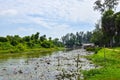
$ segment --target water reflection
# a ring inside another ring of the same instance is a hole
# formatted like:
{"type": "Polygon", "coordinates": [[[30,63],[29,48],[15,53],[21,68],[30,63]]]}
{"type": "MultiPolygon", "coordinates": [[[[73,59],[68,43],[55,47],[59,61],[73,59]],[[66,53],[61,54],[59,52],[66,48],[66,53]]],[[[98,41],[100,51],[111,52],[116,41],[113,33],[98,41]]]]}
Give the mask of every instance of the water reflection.
{"type": "Polygon", "coordinates": [[[81,70],[88,70],[96,67],[92,64],[86,59],[81,56],[83,56],[92,54],[93,53],[89,53],[84,50],[80,49],[77,50],[67,51],[68,52],[60,51],[52,53],[49,53],[41,56],[40,54],[33,55],[33,53],[29,53],[25,55],[18,58],[12,59],[7,59],[7,60],[0,63],[0,80],[63,80],[61,79],[68,80],[76,80],[78,77],[83,78],[83,75],[80,73],[78,72],[81,70]]]}

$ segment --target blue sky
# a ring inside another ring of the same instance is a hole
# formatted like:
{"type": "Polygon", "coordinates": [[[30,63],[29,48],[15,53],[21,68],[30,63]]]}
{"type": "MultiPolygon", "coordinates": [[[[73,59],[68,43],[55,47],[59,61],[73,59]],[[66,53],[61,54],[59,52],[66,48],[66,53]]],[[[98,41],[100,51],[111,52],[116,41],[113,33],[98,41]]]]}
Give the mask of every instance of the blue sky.
{"type": "MultiPolygon", "coordinates": [[[[93,11],[93,3],[96,1],[94,0],[0,0],[0,36],[13,35],[17,34],[21,36],[25,36],[33,34],[37,32],[40,32],[41,35],[45,34],[49,37],[50,36],[54,38],[56,37],[60,37],[66,34],[67,33],[73,32],[73,33],[81,31],[91,31],[94,29],[94,25],[100,17],[100,16],[99,12],[93,11]]],[[[118,9],[120,9],[119,7],[118,9]]]]}

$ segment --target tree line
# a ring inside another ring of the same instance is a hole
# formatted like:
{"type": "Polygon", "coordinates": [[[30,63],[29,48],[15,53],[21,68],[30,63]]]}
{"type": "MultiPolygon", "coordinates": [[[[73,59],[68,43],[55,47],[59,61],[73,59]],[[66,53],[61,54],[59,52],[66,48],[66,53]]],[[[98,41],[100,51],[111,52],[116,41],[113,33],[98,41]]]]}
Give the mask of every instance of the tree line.
{"type": "Polygon", "coordinates": [[[61,41],[60,42],[58,38],[52,39],[50,36],[47,40],[46,35],[42,35],[41,37],[39,32],[36,33],[31,35],[32,36],[27,36],[21,37],[18,35],[16,35],[12,36],[8,35],[5,37],[0,37],[0,50],[9,50],[11,52],[15,52],[24,51],[26,49],[42,48],[48,48],[63,47],[64,46],[61,41]]]}
{"type": "Polygon", "coordinates": [[[64,36],[62,36],[62,39],[61,37],[63,44],[66,46],[64,47],[71,48],[81,47],[82,43],[90,43],[91,42],[92,32],[88,31],[85,33],[81,31],[82,32],[76,32],[75,34],[73,33],[69,33],[64,36]]]}
{"type": "Polygon", "coordinates": [[[82,43],[89,43],[91,42],[101,47],[102,46],[111,47],[116,46],[120,46],[120,12],[115,12],[116,8],[119,3],[119,0],[96,0],[94,3],[94,10],[100,11],[101,15],[101,18],[98,23],[95,24],[95,29],[93,31],[85,33],[83,32],[77,32],[76,34],[70,33],[69,33],[62,37],[62,41],[65,46],[68,47],[81,46],[82,43]]]}
{"type": "Polygon", "coordinates": [[[104,1],[100,0],[97,0],[95,3],[94,10],[97,10],[101,12],[101,18],[100,23],[98,23],[96,24],[96,28],[93,32],[92,41],[97,45],[102,46],[104,45],[108,47],[119,46],[120,46],[120,12],[115,12],[115,10],[118,4],[119,4],[119,0],[102,0],[104,1]]]}

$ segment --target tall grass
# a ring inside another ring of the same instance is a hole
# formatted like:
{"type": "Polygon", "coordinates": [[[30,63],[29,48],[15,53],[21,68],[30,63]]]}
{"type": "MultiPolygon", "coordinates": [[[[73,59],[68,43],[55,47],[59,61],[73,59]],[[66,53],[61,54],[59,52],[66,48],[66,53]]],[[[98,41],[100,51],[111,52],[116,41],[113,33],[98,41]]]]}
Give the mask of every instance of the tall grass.
{"type": "Polygon", "coordinates": [[[86,80],[120,80],[120,50],[119,48],[115,49],[117,48],[112,49],[107,48],[103,49],[102,49],[98,51],[98,53],[91,56],[87,56],[89,57],[87,58],[91,60],[97,65],[102,67],[98,69],[94,69],[87,71],[83,71],[83,72],[85,79],[86,80]]]}
{"type": "Polygon", "coordinates": [[[14,53],[16,52],[12,53],[8,51],[10,50],[7,51],[3,50],[6,52],[1,51],[3,52],[0,52],[0,59],[4,59],[15,58],[31,58],[43,56],[50,54],[55,51],[64,50],[64,48],[38,48],[34,49],[27,49],[24,51],[18,52],[14,53]]]}

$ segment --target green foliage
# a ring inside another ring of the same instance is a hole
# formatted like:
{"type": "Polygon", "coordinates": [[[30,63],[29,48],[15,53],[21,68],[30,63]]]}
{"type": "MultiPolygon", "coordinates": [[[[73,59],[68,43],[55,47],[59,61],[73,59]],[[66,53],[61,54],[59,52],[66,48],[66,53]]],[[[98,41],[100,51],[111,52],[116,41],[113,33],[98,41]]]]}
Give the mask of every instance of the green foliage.
{"type": "Polygon", "coordinates": [[[8,41],[7,38],[3,37],[0,37],[0,42],[7,42],[8,41]]]}
{"type": "Polygon", "coordinates": [[[41,33],[38,32],[36,33],[34,38],[36,39],[34,40],[38,40],[39,38],[39,34],[41,33]]]}
{"type": "Polygon", "coordinates": [[[48,39],[46,39],[46,35],[44,35],[40,37],[40,41],[43,42],[43,41],[48,39]]]}
{"type": "Polygon", "coordinates": [[[76,34],[70,33],[69,33],[62,37],[62,41],[65,46],[69,48],[79,47],[83,44],[81,43],[90,43],[91,42],[90,39],[91,41],[92,32],[89,32],[89,31],[85,33],[81,32],[76,32],[76,34]]]}
{"type": "Polygon", "coordinates": [[[97,10],[101,12],[102,13],[103,13],[108,10],[111,10],[116,9],[117,4],[118,6],[119,0],[96,0],[94,4],[95,4],[94,9],[95,10],[97,10]]]}
{"type": "Polygon", "coordinates": [[[24,38],[23,36],[23,41],[28,42],[30,42],[31,38],[30,40],[30,36],[25,36],[24,38]]]}
{"type": "Polygon", "coordinates": [[[106,46],[112,46],[113,42],[112,44],[113,40],[113,36],[115,35],[115,25],[113,17],[114,13],[114,12],[115,11],[109,10],[105,12],[102,17],[102,29],[104,37],[105,41],[106,39],[106,44],[105,42],[106,46]]]}
{"type": "Polygon", "coordinates": [[[64,47],[64,44],[60,41],[58,40],[60,39],[56,38],[51,42],[57,47],[64,47]]]}
{"type": "Polygon", "coordinates": [[[102,30],[99,26],[99,22],[97,25],[96,23],[96,28],[97,29],[93,30],[93,33],[91,37],[91,42],[92,42],[96,45],[103,46],[104,42],[105,42],[103,36],[104,38],[102,30]]]}
{"type": "Polygon", "coordinates": [[[16,47],[18,49],[20,50],[18,51],[25,51],[26,47],[25,45],[19,43],[16,47]]]}
{"type": "Polygon", "coordinates": [[[90,71],[85,71],[85,72],[83,71],[85,78],[85,80],[102,80],[100,79],[105,80],[119,80],[120,78],[120,66],[119,62],[120,64],[120,58],[119,60],[120,56],[120,49],[118,48],[111,49],[109,48],[104,48],[106,49],[102,48],[104,49],[99,50],[98,53],[91,56],[88,56],[88,59],[92,60],[96,65],[101,66],[101,68],[89,70],[90,71]],[[104,57],[104,53],[105,51],[105,56],[107,57],[104,57]]]}
{"type": "Polygon", "coordinates": [[[61,43],[63,42],[60,42],[58,38],[55,38],[53,41],[51,37],[50,36],[49,40],[47,40],[46,35],[40,36],[38,35],[41,33],[37,32],[36,34],[32,34],[31,36],[26,36],[22,38],[18,35],[16,35],[12,36],[8,35],[5,37],[0,37],[0,49],[1,51],[0,52],[2,52],[2,50],[6,50],[6,53],[8,50],[11,54],[12,53],[18,52],[25,51],[28,49],[43,48],[50,48],[57,47],[61,47],[65,46],[61,43]]]}
{"type": "Polygon", "coordinates": [[[29,48],[33,48],[34,46],[34,44],[30,41],[31,42],[26,42],[27,47],[29,48]]]}
{"type": "Polygon", "coordinates": [[[41,45],[42,47],[47,48],[51,48],[53,44],[52,43],[45,40],[41,43],[41,45]]]}
{"type": "Polygon", "coordinates": [[[100,26],[99,22],[97,25],[96,23],[96,28],[93,32],[93,34],[91,40],[93,42],[97,45],[101,46],[105,45],[107,47],[120,46],[120,12],[114,13],[114,11],[110,9],[111,10],[108,10],[103,13],[101,21],[102,21],[101,24],[103,25],[100,26]]]}
{"type": "Polygon", "coordinates": [[[90,47],[86,48],[87,51],[91,51],[95,52],[95,54],[102,48],[100,47],[90,47]]]}
{"type": "Polygon", "coordinates": [[[101,74],[101,71],[98,69],[92,69],[88,71],[83,71],[84,76],[85,78],[88,77],[86,78],[93,76],[101,74]]]}
{"type": "Polygon", "coordinates": [[[91,43],[91,38],[93,34],[92,32],[87,31],[87,32],[83,34],[82,43],[91,43]]]}
{"type": "MultiPolygon", "coordinates": [[[[107,46],[107,47],[120,46],[120,36],[119,38],[120,34],[120,15],[119,17],[120,13],[120,12],[114,13],[114,11],[116,7],[119,3],[119,0],[102,0],[104,1],[100,0],[96,0],[94,4],[95,4],[94,9],[94,10],[98,10],[102,13],[101,22],[102,26],[101,24],[101,29],[103,34],[102,37],[102,41],[100,38],[100,41],[98,41],[99,39],[99,37],[96,37],[97,39],[93,38],[93,41],[99,45],[101,46],[101,44],[107,46]],[[101,42],[105,42],[103,44],[99,42],[101,42]]],[[[94,32],[94,37],[100,32],[98,31],[96,32],[94,32]]]]}
{"type": "Polygon", "coordinates": [[[17,46],[18,44],[17,40],[14,39],[9,43],[13,46],[17,46]]]}
{"type": "Polygon", "coordinates": [[[10,43],[6,42],[2,43],[4,42],[0,42],[0,50],[6,50],[14,48],[13,47],[10,43]]]}

